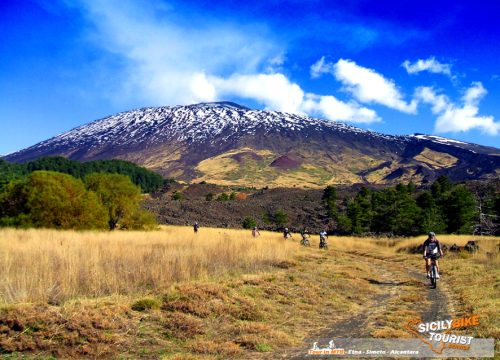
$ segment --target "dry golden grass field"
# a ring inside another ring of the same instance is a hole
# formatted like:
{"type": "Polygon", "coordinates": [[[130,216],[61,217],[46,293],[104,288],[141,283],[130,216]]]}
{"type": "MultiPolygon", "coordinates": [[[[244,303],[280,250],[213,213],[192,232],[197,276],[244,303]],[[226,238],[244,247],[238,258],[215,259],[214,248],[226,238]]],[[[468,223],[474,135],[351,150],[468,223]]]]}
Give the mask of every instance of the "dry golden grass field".
{"type": "MultiPolygon", "coordinates": [[[[318,250],[318,238],[314,235],[310,249],[298,245],[298,234],[291,240],[284,240],[279,233],[262,232],[260,237],[252,238],[249,231],[202,228],[197,235],[188,227],[165,227],[152,232],[89,232],[0,229],[0,356],[10,359],[43,358],[134,358],[171,359],[284,358],[299,353],[310,339],[332,335],[360,337],[412,337],[404,329],[405,321],[420,316],[435,308],[434,316],[478,314],[482,321],[474,330],[476,336],[499,338],[500,238],[480,238],[478,254],[448,253],[441,261],[442,279],[435,294],[426,286],[421,255],[411,253],[412,248],[423,242],[424,237],[405,239],[381,239],[346,237],[329,238],[329,250],[318,250]]],[[[472,236],[438,236],[443,243],[464,245],[472,236]]]]}

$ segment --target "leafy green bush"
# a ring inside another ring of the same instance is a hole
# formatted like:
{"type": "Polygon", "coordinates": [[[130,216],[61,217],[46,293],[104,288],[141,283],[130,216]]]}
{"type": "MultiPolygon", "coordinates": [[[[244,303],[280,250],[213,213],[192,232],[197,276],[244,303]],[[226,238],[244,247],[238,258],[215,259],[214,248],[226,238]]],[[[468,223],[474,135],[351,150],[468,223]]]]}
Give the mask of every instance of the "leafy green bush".
{"type": "Polygon", "coordinates": [[[183,197],[181,192],[177,191],[175,191],[172,195],[172,197],[171,195],[172,200],[181,200],[183,197]]]}
{"type": "Polygon", "coordinates": [[[229,199],[229,195],[226,193],[224,192],[220,194],[217,198],[218,201],[228,201],[229,199]]]}
{"type": "Polygon", "coordinates": [[[243,228],[247,229],[251,229],[255,227],[257,225],[256,220],[250,217],[246,217],[243,221],[242,224],[243,228]]]}
{"type": "Polygon", "coordinates": [[[154,309],[159,309],[161,305],[160,301],[156,299],[152,298],[144,298],[134,302],[131,307],[133,311],[144,311],[154,309]]]}

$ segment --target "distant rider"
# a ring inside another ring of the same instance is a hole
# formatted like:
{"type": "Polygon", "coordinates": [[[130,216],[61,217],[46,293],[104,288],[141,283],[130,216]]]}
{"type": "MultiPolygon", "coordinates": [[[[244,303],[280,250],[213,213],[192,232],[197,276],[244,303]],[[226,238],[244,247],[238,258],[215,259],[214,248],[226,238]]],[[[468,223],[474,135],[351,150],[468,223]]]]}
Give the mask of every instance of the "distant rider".
{"type": "Polygon", "coordinates": [[[255,238],[259,236],[260,236],[260,232],[258,230],[256,226],[252,229],[252,236],[255,238]]]}
{"type": "Polygon", "coordinates": [[[319,247],[320,249],[329,247],[328,246],[327,243],[327,237],[328,239],[327,232],[324,230],[319,233],[320,239],[319,247]]]}
{"type": "Polygon", "coordinates": [[[307,228],[304,228],[301,233],[302,238],[301,243],[301,244],[305,246],[309,246],[309,238],[310,236],[308,231],[307,228]]]}
{"type": "Polygon", "coordinates": [[[198,222],[195,222],[193,226],[194,233],[197,233],[199,229],[199,225],[198,222]]]}
{"type": "Polygon", "coordinates": [[[283,232],[284,239],[292,238],[292,236],[290,230],[287,228],[285,228],[283,232]]]}
{"type": "Polygon", "coordinates": [[[427,275],[427,278],[430,278],[430,271],[431,259],[434,258],[436,265],[438,274],[437,274],[436,278],[439,278],[439,264],[436,258],[437,258],[438,253],[442,258],[443,254],[442,247],[441,243],[437,240],[434,232],[430,232],[427,238],[423,244],[424,251],[423,256],[425,260],[425,267],[427,275]]]}

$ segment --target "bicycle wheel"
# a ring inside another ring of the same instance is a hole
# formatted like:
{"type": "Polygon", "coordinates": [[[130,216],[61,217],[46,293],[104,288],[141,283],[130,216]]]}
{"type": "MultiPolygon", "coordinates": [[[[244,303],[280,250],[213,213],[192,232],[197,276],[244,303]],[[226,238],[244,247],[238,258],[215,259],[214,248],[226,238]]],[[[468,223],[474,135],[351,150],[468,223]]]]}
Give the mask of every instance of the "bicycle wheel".
{"type": "Polygon", "coordinates": [[[435,264],[433,264],[431,270],[431,284],[434,289],[436,288],[437,284],[437,268],[435,264]]]}

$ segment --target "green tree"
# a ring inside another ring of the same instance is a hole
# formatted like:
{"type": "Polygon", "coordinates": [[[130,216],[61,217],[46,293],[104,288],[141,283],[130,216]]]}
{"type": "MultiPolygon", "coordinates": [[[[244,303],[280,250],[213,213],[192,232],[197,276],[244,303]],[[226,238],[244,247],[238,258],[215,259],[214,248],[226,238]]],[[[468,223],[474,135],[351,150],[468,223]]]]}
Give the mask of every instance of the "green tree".
{"type": "Polygon", "coordinates": [[[108,214],[107,218],[110,231],[116,229],[119,224],[125,227],[129,224],[133,224],[134,228],[140,227],[138,220],[142,219],[143,210],[140,208],[141,194],[140,188],[132,183],[129,177],[124,175],[114,174],[95,173],[88,175],[85,179],[88,189],[95,192],[107,210],[108,214]]]}
{"type": "Polygon", "coordinates": [[[55,171],[68,174],[78,178],[82,178],[91,173],[103,172],[108,173],[117,173],[126,175],[136,184],[140,186],[143,192],[151,192],[159,190],[165,183],[172,182],[172,180],[166,180],[160,175],[127,161],[121,160],[101,160],[82,163],[59,156],[53,157],[44,157],[22,164],[11,164],[3,160],[0,161],[0,187],[13,179],[20,178],[24,178],[29,174],[35,171],[42,170],[55,171]]]}
{"type": "Polygon", "coordinates": [[[327,186],[324,190],[322,198],[323,202],[324,202],[328,217],[334,220],[338,220],[338,211],[336,202],[337,200],[337,194],[336,189],[332,186],[327,186]]]}
{"type": "Polygon", "coordinates": [[[95,193],[86,190],[82,181],[69,175],[50,171],[35,171],[29,175],[27,179],[9,184],[2,192],[0,196],[0,214],[2,218],[1,223],[5,225],[28,227],[43,227],[65,229],[79,229],[106,228],[106,212],[95,193]]]}
{"type": "Polygon", "coordinates": [[[420,233],[420,228],[418,221],[421,211],[412,195],[413,186],[398,185],[395,189],[394,200],[392,206],[392,210],[390,215],[392,220],[391,232],[400,235],[416,235],[420,233]]]}
{"type": "Polygon", "coordinates": [[[288,216],[282,209],[278,209],[273,215],[273,222],[279,227],[285,225],[288,221],[288,216]]]}
{"type": "Polygon", "coordinates": [[[421,193],[417,198],[417,204],[421,210],[420,215],[419,221],[420,229],[420,233],[427,233],[429,232],[442,233],[446,231],[446,225],[441,208],[437,204],[436,200],[430,191],[426,190],[421,193]]]}
{"type": "Polygon", "coordinates": [[[352,232],[352,224],[350,219],[346,214],[342,214],[338,216],[337,225],[337,231],[342,234],[348,234],[352,232]]]}
{"type": "Polygon", "coordinates": [[[444,196],[444,201],[443,205],[446,216],[447,232],[450,233],[466,234],[471,232],[477,216],[476,203],[473,194],[463,185],[457,185],[444,196]]]}
{"type": "Polygon", "coordinates": [[[371,225],[373,218],[372,206],[371,202],[372,192],[368,189],[366,187],[362,187],[356,196],[348,205],[347,210],[347,214],[350,220],[353,233],[358,234],[371,231],[371,225]]]}
{"type": "Polygon", "coordinates": [[[255,219],[250,217],[246,217],[243,221],[242,224],[243,228],[247,229],[251,229],[255,227],[257,224],[255,219]]]}
{"type": "Polygon", "coordinates": [[[216,194],[209,192],[211,193],[207,193],[205,197],[206,201],[212,201],[214,199],[215,195],[216,194]]]}
{"type": "Polygon", "coordinates": [[[442,176],[438,177],[434,183],[432,184],[431,189],[432,195],[437,199],[441,198],[442,197],[444,193],[448,192],[452,189],[453,185],[450,181],[446,176],[442,175],[442,176]]]}

